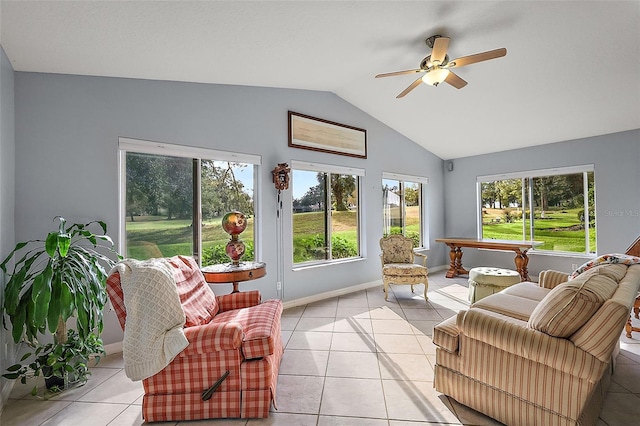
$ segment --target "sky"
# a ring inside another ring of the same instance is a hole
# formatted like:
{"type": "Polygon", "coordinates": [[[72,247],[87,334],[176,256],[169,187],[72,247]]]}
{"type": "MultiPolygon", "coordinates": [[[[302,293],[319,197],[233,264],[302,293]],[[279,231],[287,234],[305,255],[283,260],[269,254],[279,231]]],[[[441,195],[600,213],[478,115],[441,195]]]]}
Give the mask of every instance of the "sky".
{"type": "MultiPolygon", "coordinates": [[[[307,191],[311,187],[317,185],[316,172],[312,172],[298,171],[294,170],[291,177],[289,190],[293,191],[292,197],[295,199],[301,198],[307,191]]],[[[253,192],[253,167],[247,167],[234,170],[235,177],[243,183],[245,191],[250,194],[253,192]]]]}

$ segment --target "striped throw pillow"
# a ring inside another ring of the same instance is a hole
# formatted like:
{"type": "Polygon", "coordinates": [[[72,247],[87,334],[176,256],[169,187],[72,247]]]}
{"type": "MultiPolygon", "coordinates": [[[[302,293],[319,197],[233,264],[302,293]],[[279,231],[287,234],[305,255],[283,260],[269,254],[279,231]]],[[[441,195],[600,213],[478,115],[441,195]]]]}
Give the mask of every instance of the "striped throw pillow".
{"type": "Polygon", "coordinates": [[[529,327],[555,337],[567,338],[578,330],[591,318],[607,299],[611,298],[617,287],[617,282],[608,275],[602,274],[596,273],[588,274],[559,285],[550,291],[532,312],[528,322],[529,327]]]}

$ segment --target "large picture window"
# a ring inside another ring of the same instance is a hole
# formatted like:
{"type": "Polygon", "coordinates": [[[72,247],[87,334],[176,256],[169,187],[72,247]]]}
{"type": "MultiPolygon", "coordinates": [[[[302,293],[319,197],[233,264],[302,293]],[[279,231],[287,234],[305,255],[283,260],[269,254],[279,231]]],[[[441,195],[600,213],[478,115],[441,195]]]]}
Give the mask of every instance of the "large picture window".
{"type": "Polygon", "coordinates": [[[221,219],[228,211],[239,210],[248,218],[248,226],[240,238],[245,242],[246,250],[243,260],[255,260],[255,222],[254,176],[259,157],[209,150],[201,150],[173,145],[151,143],[120,138],[122,189],[123,199],[121,240],[125,244],[121,250],[127,257],[142,259],[157,257],[169,257],[177,254],[195,256],[203,266],[230,262],[224,251],[229,238],[222,228],[221,219]]]}
{"type": "Polygon", "coordinates": [[[478,181],[480,201],[479,228],[481,237],[508,240],[540,241],[545,243],[535,249],[560,252],[592,254],[596,253],[595,195],[594,169],[591,165],[538,171],[479,177],[478,181]]]}
{"type": "Polygon", "coordinates": [[[382,187],[383,191],[383,236],[394,234],[401,234],[413,240],[414,248],[424,247],[426,239],[424,235],[424,206],[423,185],[427,183],[427,179],[422,177],[406,176],[389,173],[383,173],[382,187]]]}
{"type": "Polygon", "coordinates": [[[361,253],[360,248],[359,210],[360,177],[364,175],[364,170],[343,167],[312,164],[292,161],[292,184],[293,200],[292,207],[293,247],[293,264],[319,263],[359,257],[361,253]]]}

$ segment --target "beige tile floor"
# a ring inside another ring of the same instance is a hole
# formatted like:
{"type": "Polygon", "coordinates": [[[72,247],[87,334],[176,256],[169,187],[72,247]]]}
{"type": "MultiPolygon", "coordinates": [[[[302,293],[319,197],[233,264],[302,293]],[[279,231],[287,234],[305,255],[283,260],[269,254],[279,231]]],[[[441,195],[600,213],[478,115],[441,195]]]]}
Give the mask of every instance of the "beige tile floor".
{"type": "MultiPolygon", "coordinates": [[[[431,339],[433,326],[466,306],[468,288],[465,278],[446,279],[443,272],[430,273],[429,302],[422,300],[422,286],[417,286],[413,295],[408,286],[394,286],[386,303],[380,287],[285,310],[282,320],[283,338],[286,345],[279,376],[277,393],[278,411],[273,411],[269,419],[199,421],[161,424],[200,425],[312,425],[322,426],[341,425],[394,426],[443,425],[498,425],[498,423],[439,394],[433,388],[433,365],[435,361],[435,349],[431,339]]],[[[30,388],[16,385],[0,419],[2,426],[25,425],[102,425],[125,426],[142,424],[141,412],[142,388],[139,382],[134,383],[125,378],[121,354],[113,354],[92,369],[94,375],[86,385],[47,400],[26,396],[30,388]]],[[[616,371],[597,426],[624,426],[640,422],[640,332],[631,339],[621,336],[621,350],[616,371]]],[[[640,320],[634,320],[636,326],[640,326],[640,320]]]]}

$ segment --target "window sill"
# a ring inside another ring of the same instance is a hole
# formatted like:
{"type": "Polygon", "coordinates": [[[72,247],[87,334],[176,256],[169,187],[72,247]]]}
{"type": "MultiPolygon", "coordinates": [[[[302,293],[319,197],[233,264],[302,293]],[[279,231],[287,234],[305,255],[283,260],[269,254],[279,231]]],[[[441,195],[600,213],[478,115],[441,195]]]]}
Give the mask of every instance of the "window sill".
{"type": "Polygon", "coordinates": [[[329,266],[340,265],[348,263],[361,262],[367,259],[363,257],[358,257],[356,258],[352,258],[336,260],[328,261],[316,262],[312,263],[300,264],[293,267],[292,270],[294,272],[312,269],[320,268],[329,266]]]}
{"type": "Polygon", "coordinates": [[[527,255],[551,256],[555,257],[572,258],[579,258],[587,260],[590,260],[597,256],[597,254],[576,253],[566,252],[557,252],[545,250],[530,250],[527,255]]]}
{"type": "MultiPolygon", "coordinates": [[[[562,252],[558,251],[556,252],[548,250],[539,250],[531,249],[527,251],[527,256],[547,256],[567,258],[581,258],[586,260],[590,260],[598,256],[595,254],[576,253],[566,252],[562,252]]],[[[514,253],[510,250],[500,250],[488,249],[480,248],[479,251],[490,251],[497,252],[514,253]]]]}

